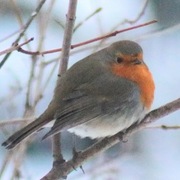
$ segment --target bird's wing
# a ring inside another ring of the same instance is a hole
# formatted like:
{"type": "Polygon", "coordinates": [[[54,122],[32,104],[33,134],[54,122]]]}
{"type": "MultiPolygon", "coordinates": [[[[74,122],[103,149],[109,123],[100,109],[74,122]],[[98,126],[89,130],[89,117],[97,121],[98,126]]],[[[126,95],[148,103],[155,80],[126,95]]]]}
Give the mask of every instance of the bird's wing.
{"type": "Polygon", "coordinates": [[[110,115],[120,111],[124,112],[125,108],[130,108],[131,106],[135,106],[138,103],[139,95],[138,87],[131,82],[125,79],[119,77],[115,77],[109,74],[105,75],[101,75],[92,81],[87,83],[83,84],[65,97],[63,99],[61,109],[57,112],[55,116],[56,120],[52,128],[44,137],[45,138],[58,132],[62,130],[68,129],[86,122],[97,117],[102,116],[110,115]],[[126,104],[126,106],[123,105],[126,104]]]}

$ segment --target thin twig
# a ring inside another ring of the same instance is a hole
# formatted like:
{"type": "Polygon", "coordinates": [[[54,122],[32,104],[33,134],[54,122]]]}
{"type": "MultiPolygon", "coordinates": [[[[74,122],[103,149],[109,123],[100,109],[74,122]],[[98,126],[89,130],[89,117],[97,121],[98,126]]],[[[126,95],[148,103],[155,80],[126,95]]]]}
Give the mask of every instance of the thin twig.
{"type": "MultiPolygon", "coordinates": [[[[18,4],[16,3],[19,3],[15,0],[11,0],[11,4],[13,9],[14,9],[14,13],[18,22],[20,27],[24,27],[24,23],[25,24],[23,19],[22,16],[22,12],[18,4]]],[[[27,41],[28,39],[28,35],[24,33],[23,36],[24,41],[27,41]]],[[[31,49],[29,45],[30,44],[27,44],[27,47],[30,51],[31,49]]],[[[23,29],[22,30],[23,32],[23,29]]]]}
{"type": "MultiPolygon", "coordinates": [[[[118,27],[123,25],[127,23],[132,25],[133,24],[139,21],[144,14],[148,4],[149,0],[146,0],[141,10],[134,19],[126,19],[122,22],[119,23],[112,28],[111,31],[112,32],[118,28],[118,27]]],[[[100,47],[104,42],[106,39],[102,39],[99,44],[100,47]]],[[[96,48],[95,49],[96,51],[96,48]]]]}
{"type": "Polygon", "coordinates": [[[130,20],[128,19],[126,19],[117,26],[127,23],[132,24],[133,24],[140,20],[140,19],[144,14],[146,11],[147,6],[149,2],[149,0],[146,0],[143,6],[141,11],[140,12],[135,18],[130,20]]]}
{"type": "MultiPolygon", "coordinates": [[[[88,44],[104,39],[114,36],[115,36],[120,33],[124,32],[138,28],[139,28],[152,24],[157,22],[156,20],[152,20],[152,21],[135,26],[128,28],[127,28],[120,30],[112,32],[106,35],[102,36],[92,39],[91,39],[87,41],[82,42],[77,44],[71,45],[71,49],[77,48],[77,47],[86,45],[87,44],[88,44]]],[[[63,48],[61,48],[50,50],[45,51],[41,52],[36,51],[34,52],[28,51],[21,48],[19,51],[26,54],[33,55],[43,55],[52,53],[56,53],[63,50],[61,49],[63,48]]]]}
{"type": "Polygon", "coordinates": [[[33,116],[32,118],[30,117],[26,118],[19,118],[8,120],[4,120],[0,121],[0,128],[3,128],[4,126],[11,125],[16,125],[29,122],[33,121],[35,119],[33,116]]]}
{"type": "Polygon", "coordinates": [[[10,151],[8,152],[7,153],[1,163],[0,173],[0,177],[3,177],[3,173],[5,172],[5,168],[6,169],[9,162],[13,155],[14,154],[10,151]]]}
{"type": "Polygon", "coordinates": [[[0,38],[0,43],[2,43],[2,42],[7,40],[15,35],[20,33],[24,28],[24,26],[21,27],[17,30],[16,30],[10,34],[6,36],[1,39],[0,38]]]}
{"type": "Polygon", "coordinates": [[[150,21],[146,23],[141,24],[139,25],[128,28],[123,29],[121,30],[115,31],[103,36],[96,38],[80,43],[76,44],[77,45],[72,45],[71,47],[73,50],[73,48],[88,44],[93,42],[98,41],[102,39],[108,38],[114,36],[118,35],[117,34],[131,30],[142,27],[152,24],[156,23],[157,21],[158,20],[154,20],[150,21]]]}
{"type": "Polygon", "coordinates": [[[38,18],[39,17],[38,21],[39,29],[39,41],[38,48],[36,49],[41,50],[42,48],[44,43],[46,31],[47,31],[48,25],[50,21],[50,16],[53,10],[54,5],[56,0],[51,0],[50,2],[49,0],[49,5],[46,11],[46,12],[41,13],[40,11],[38,18]],[[44,18],[45,17],[47,18],[44,18]]]}
{"type": "Polygon", "coordinates": [[[30,38],[30,39],[20,44],[13,44],[13,46],[12,47],[7,49],[0,52],[0,56],[1,55],[12,52],[12,51],[17,50],[18,50],[23,46],[34,40],[34,38],[30,38]]]}
{"type": "Polygon", "coordinates": [[[149,129],[155,129],[168,130],[179,130],[180,129],[180,125],[159,125],[157,126],[151,126],[146,128],[149,129]]]}
{"type": "Polygon", "coordinates": [[[82,26],[84,22],[85,22],[95,15],[101,11],[102,11],[102,8],[97,8],[96,10],[87,17],[81,22],[76,25],[73,31],[74,32],[81,26],[82,26]]]}
{"type": "MultiPolygon", "coordinates": [[[[27,30],[29,26],[32,22],[42,7],[43,5],[46,1],[47,0],[41,0],[38,5],[34,12],[32,13],[30,18],[28,20],[24,26],[23,30],[21,32],[17,38],[14,42],[13,44],[18,44],[19,41],[24,34],[26,30],[27,30]]],[[[2,68],[2,67],[9,57],[11,55],[12,51],[8,53],[7,53],[3,59],[0,63],[0,68],[2,68]]]]}
{"type": "Polygon", "coordinates": [[[29,142],[29,140],[25,140],[25,142],[20,145],[17,149],[17,151],[18,153],[14,155],[16,156],[12,156],[13,160],[14,167],[13,168],[11,177],[13,177],[10,179],[14,180],[15,179],[19,179],[21,176],[22,170],[21,172],[20,168],[25,157],[26,150],[29,142]]]}
{"type": "MultiPolygon", "coordinates": [[[[38,34],[40,34],[39,38],[39,42],[37,46],[37,52],[42,51],[42,50],[44,43],[45,38],[47,29],[48,27],[50,15],[52,12],[55,2],[55,0],[51,0],[53,1],[49,2],[49,6],[46,11],[47,12],[41,13],[39,13],[38,19],[39,29],[38,29],[40,33],[38,34]],[[48,18],[43,18],[46,16],[48,18]]],[[[36,92],[34,100],[34,104],[32,105],[36,106],[41,99],[43,98],[43,94],[45,90],[45,88],[44,87],[46,87],[50,81],[51,75],[51,72],[49,77],[48,75],[46,82],[45,80],[45,86],[44,84],[42,88],[42,80],[44,76],[44,70],[45,66],[43,61],[40,61],[39,68],[40,66],[39,71],[36,79],[37,79],[35,87],[36,89],[35,93],[36,92]]]]}

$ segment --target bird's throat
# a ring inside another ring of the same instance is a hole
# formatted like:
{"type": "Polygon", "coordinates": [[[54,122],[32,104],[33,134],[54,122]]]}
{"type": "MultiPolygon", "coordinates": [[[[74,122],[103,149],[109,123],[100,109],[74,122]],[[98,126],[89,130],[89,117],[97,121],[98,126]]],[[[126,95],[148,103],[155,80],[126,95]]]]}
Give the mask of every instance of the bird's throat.
{"type": "Polygon", "coordinates": [[[112,68],[112,72],[118,76],[125,78],[134,82],[139,86],[140,90],[141,97],[142,101],[144,104],[146,108],[150,109],[151,106],[154,98],[154,91],[155,87],[153,79],[151,74],[148,68],[144,63],[143,65],[129,66],[122,66],[114,65],[112,68]]]}

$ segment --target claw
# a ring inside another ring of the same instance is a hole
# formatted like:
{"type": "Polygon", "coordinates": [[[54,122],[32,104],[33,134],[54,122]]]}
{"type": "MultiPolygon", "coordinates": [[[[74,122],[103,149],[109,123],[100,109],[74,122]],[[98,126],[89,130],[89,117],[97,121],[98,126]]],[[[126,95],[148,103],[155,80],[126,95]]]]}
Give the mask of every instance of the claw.
{"type": "Polygon", "coordinates": [[[128,140],[126,136],[125,137],[126,131],[127,130],[123,130],[123,131],[119,133],[119,140],[123,142],[124,143],[128,142],[128,140]]]}

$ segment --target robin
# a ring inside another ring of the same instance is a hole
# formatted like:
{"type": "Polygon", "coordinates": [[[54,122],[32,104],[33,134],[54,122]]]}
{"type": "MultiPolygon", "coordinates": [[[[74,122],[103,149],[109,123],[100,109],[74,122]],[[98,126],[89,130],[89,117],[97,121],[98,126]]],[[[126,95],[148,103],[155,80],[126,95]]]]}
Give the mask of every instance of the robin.
{"type": "Polygon", "coordinates": [[[113,44],[108,47],[101,50],[81,60],[75,64],[64,74],[58,79],[53,98],[45,112],[34,121],[15,133],[6,140],[2,145],[9,149],[13,148],[24,139],[54,119],[55,121],[51,129],[43,138],[44,139],[57,133],[66,130],[75,134],[83,138],[88,137],[93,139],[111,136],[121,131],[126,129],[133,124],[141,121],[150,109],[154,96],[155,85],[151,73],[143,60],[143,52],[141,47],[135,42],[126,40],[113,43],[113,44]]]}

